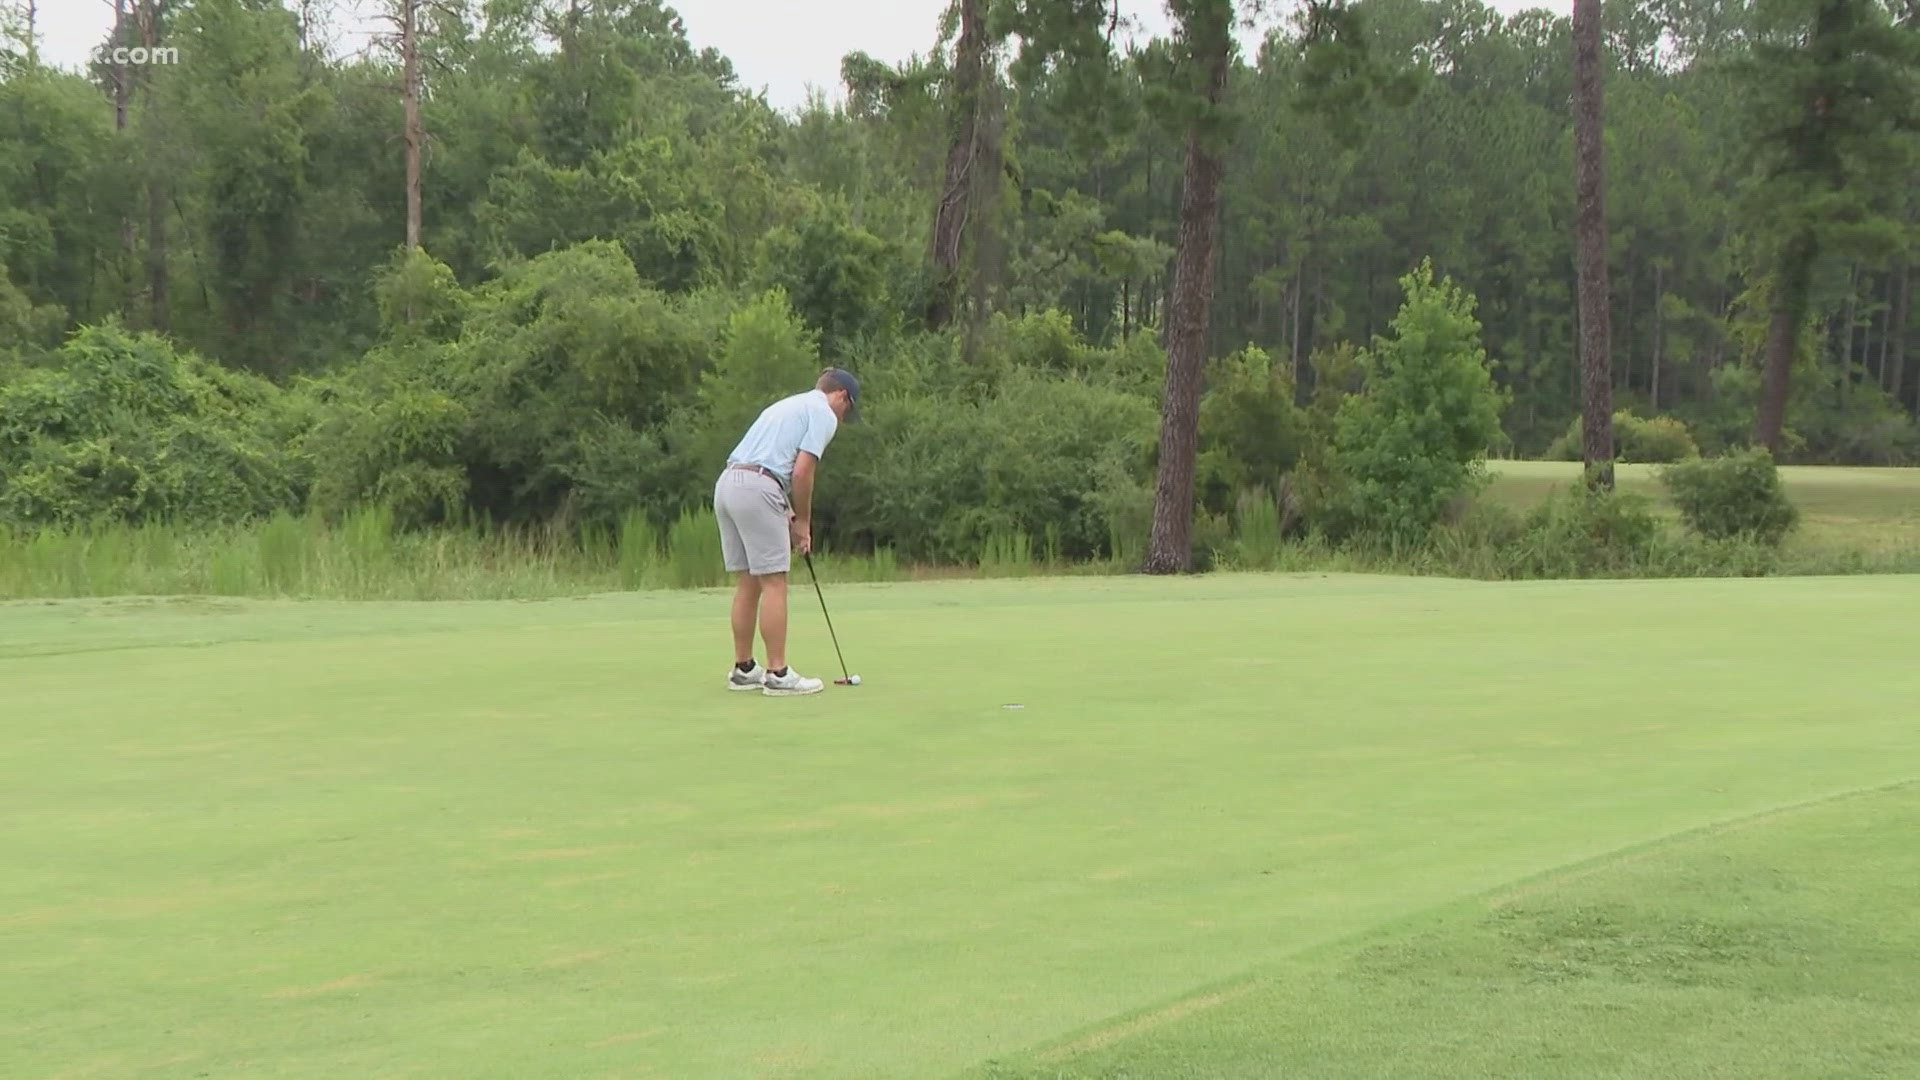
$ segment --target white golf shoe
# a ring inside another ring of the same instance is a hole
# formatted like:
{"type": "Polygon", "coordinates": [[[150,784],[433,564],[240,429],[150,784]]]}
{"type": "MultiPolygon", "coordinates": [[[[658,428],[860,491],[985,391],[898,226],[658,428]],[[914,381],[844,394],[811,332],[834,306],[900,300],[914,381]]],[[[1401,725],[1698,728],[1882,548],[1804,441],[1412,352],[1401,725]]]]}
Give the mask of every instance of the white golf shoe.
{"type": "Polygon", "coordinates": [[[768,696],[800,696],[820,693],[825,686],[822,680],[803,677],[789,667],[784,675],[777,675],[770,671],[765,674],[763,693],[768,696]]]}
{"type": "Polygon", "coordinates": [[[765,668],[756,661],[750,670],[743,672],[736,665],[730,669],[727,688],[731,691],[759,691],[763,689],[767,673],[765,668]]]}

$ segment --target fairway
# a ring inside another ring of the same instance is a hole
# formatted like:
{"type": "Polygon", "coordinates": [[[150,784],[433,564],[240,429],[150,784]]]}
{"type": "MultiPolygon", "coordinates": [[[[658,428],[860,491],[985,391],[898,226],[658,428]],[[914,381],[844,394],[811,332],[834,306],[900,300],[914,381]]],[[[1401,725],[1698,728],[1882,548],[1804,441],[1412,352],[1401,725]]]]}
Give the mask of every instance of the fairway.
{"type": "MultiPolygon", "coordinates": [[[[1824,546],[1868,551],[1911,550],[1920,536],[1920,469],[1825,466],[1782,466],[1779,470],[1783,490],[1802,514],[1800,526],[1787,542],[1795,546],[1824,546]]],[[[1490,461],[1487,468],[1493,479],[1486,498],[1523,510],[1539,504],[1554,490],[1568,488],[1580,479],[1580,463],[1527,461],[1490,461]]],[[[1662,512],[1678,517],[1659,475],[1661,466],[1625,464],[1616,467],[1619,491],[1646,497],[1662,512]]]]}
{"type": "MultiPolygon", "coordinates": [[[[0,604],[0,1031],[7,1077],[724,1077],[1163,1076],[1192,1061],[1195,1075],[1434,1075],[1433,1038],[1392,1040],[1357,1019],[1389,1002],[1424,1031],[1549,1058],[1512,1076],[1581,1075],[1582,1016],[1615,1015],[1649,1056],[1618,1058],[1623,1075],[1912,1075],[1914,1050],[1873,1026],[1920,1000],[1911,973],[1879,972],[1865,958],[1914,954],[1912,927],[1856,942],[1844,894],[1896,911],[1913,863],[1890,857],[1920,817],[1906,783],[1920,774],[1920,675],[1910,631],[1920,578],[1484,583],[1340,576],[825,584],[841,640],[866,685],[793,701],[725,693],[725,593],[658,593],[540,602],[380,604],[148,600],[0,604]],[[1656,927],[1731,925],[1772,898],[1795,901],[1796,937],[1747,957],[1787,982],[1814,977],[1780,958],[1852,948],[1863,958],[1828,1003],[1864,1002],[1822,1030],[1875,1039],[1877,1058],[1768,1060],[1782,1069],[1724,1073],[1690,1047],[1682,1006],[1757,1046],[1770,1029],[1741,994],[1674,998],[1590,979],[1540,1021],[1547,1049],[1471,1025],[1527,995],[1446,1006],[1455,990],[1488,993],[1499,942],[1520,941],[1542,960],[1628,975],[1638,951],[1578,952],[1550,942],[1616,940],[1567,912],[1648,928],[1654,954],[1710,967],[1656,927]],[[1313,1003],[1328,1019],[1278,1057],[1257,1035],[1313,1003]],[[1831,880],[1827,902],[1789,885],[1831,880]],[[1780,820],[1774,832],[1709,826],[1780,820]]],[[[796,606],[796,662],[808,675],[838,676],[812,596],[796,606]]]]}

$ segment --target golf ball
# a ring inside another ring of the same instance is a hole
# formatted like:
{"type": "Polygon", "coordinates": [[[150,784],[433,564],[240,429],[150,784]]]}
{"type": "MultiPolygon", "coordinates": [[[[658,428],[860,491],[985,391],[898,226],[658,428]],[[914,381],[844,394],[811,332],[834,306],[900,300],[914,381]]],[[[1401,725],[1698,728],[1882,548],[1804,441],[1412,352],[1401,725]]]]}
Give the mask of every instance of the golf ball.
{"type": "Polygon", "coordinates": [[[850,684],[856,686],[861,684],[861,676],[857,675],[852,675],[849,680],[850,684]]]}

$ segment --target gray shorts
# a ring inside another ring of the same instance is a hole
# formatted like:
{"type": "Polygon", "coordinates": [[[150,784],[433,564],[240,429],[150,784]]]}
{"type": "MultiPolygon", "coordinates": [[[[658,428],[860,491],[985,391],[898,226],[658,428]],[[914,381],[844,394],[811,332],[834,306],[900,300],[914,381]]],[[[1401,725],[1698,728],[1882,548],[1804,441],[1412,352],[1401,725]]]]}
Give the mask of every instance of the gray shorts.
{"type": "Polygon", "coordinates": [[[729,468],[717,480],[714,495],[714,505],[721,535],[726,567],[729,573],[751,572],[755,576],[788,573],[791,565],[790,507],[785,491],[776,480],[759,472],[729,468]]]}

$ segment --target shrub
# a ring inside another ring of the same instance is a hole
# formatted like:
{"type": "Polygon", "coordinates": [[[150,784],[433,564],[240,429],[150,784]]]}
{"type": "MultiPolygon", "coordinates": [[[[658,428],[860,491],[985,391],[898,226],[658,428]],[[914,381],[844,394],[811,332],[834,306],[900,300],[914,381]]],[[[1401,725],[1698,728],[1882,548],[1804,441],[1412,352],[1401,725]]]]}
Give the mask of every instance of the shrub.
{"type": "Polygon", "coordinates": [[[298,422],[286,393],[263,380],[223,369],[191,353],[179,352],[165,338],[108,327],[82,329],[40,366],[31,367],[0,390],[0,519],[33,525],[105,521],[238,521],[299,507],[306,484],[304,461],[291,445],[298,422]]]}
{"type": "MultiPolygon", "coordinates": [[[[768,368],[783,372],[811,347],[776,293],[740,311],[731,294],[703,293],[671,298],[642,284],[627,256],[614,244],[591,243],[534,258],[468,294],[427,287],[445,277],[430,261],[403,263],[381,281],[383,303],[434,311],[445,341],[399,326],[357,366],[307,388],[327,413],[305,444],[317,467],[313,506],[332,518],[366,502],[392,506],[400,526],[412,528],[468,516],[527,523],[569,513],[610,528],[633,505],[644,505],[663,523],[699,494],[673,478],[662,433],[682,413],[693,412],[697,374],[722,349],[720,369],[700,390],[699,402],[734,419],[761,392],[768,368]]],[[[705,428],[689,423],[684,448],[712,476],[705,428]]],[[[810,354],[798,369],[818,374],[810,354]]]]}
{"type": "MultiPolygon", "coordinates": [[[[1618,461],[1629,463],[1667,464],[1699,457],[1700,451],[1685,423],[1673,417],[1642,418],[1623,410],[1614,415],[1615,456],[1618,461]]],[[[1584,456],[1584,422],[1577,416],[1567,431],[1551,444],[1545,454],[1547,460],[1582,461],[1584,456]]]]}
{"type": "Polygon", "coordinates": [[[1216,363],[1201,407],[1199,459],[1195,487],[1200,504],[1213,512],[1233,509],[1238,493],[1250,487],[1274,488],[1299,464],[1309,436],[1307,414],[1295,404],[1293,375],[1287,365],[1277,365],[1261,350],[1251,347],[1216,363]]]}
{"type": "Polygon", "coordinates": [[[1484,453],[1501,435],[1499,417],[1506,395],[1494,385],[1470,295],[1449,280],[1435,281],[1430,262],[1401,280],[1408,298],[1393,322],[1393,337],[1377,340],[1367,357],[1366,392],[1343,401],[1336,422],[1334,464],[1343,481],[1345,526],[1388,542],[1422,542],[1459,496],[1472,490],[1484,475],[1484,453]]]}
{"type": "Polygon", "coordinates": [[[1768,544],[1778,544],[1797,523],[1799,514],[1784,494],[1774,459],[1765,449],[1756,448],[1740,453],[1682,463],[1665,468],[1660,475],[1690,529],[1710,539],[1750,538],[1768,544]]]}
{"type": "Polygon", "coordinates": [[[1660,528],[1644,498],[1576,485],[1557,493],[1525,517],[1522,530],[1501,555],[1503,576],[1529,578],[1572,578],[1618,574],[1646,565],[1660,541],[1660,528]]]}
{"type": "Polygon", "coordinates": [[[1644,419],[1629,416],[1621,460],[1632,463],[1667,464],[1699,457],[1701,452],[1683,422],[1673,417],[1662,416],[1644,419]]]}
{"type": "Polygon", "coordinates": [[[910,560],[966,563],[977,559],[990,536],[1023,532],[1036,539],[1053,534],[1058,556],[1075,561],[1108,551],[1114,527],[1112,492],[1128,489],[1139,477],[1155,431],[1155,411],[1151,400],[1066,378],[1015,369],[995,393],[982,398],[948,394],[877,397],[866,405],[864,423],[848,427],[837,437],[816,498],[817,532],[830,531],[836,543],[859,549],[888,546],[910,560]]]}

